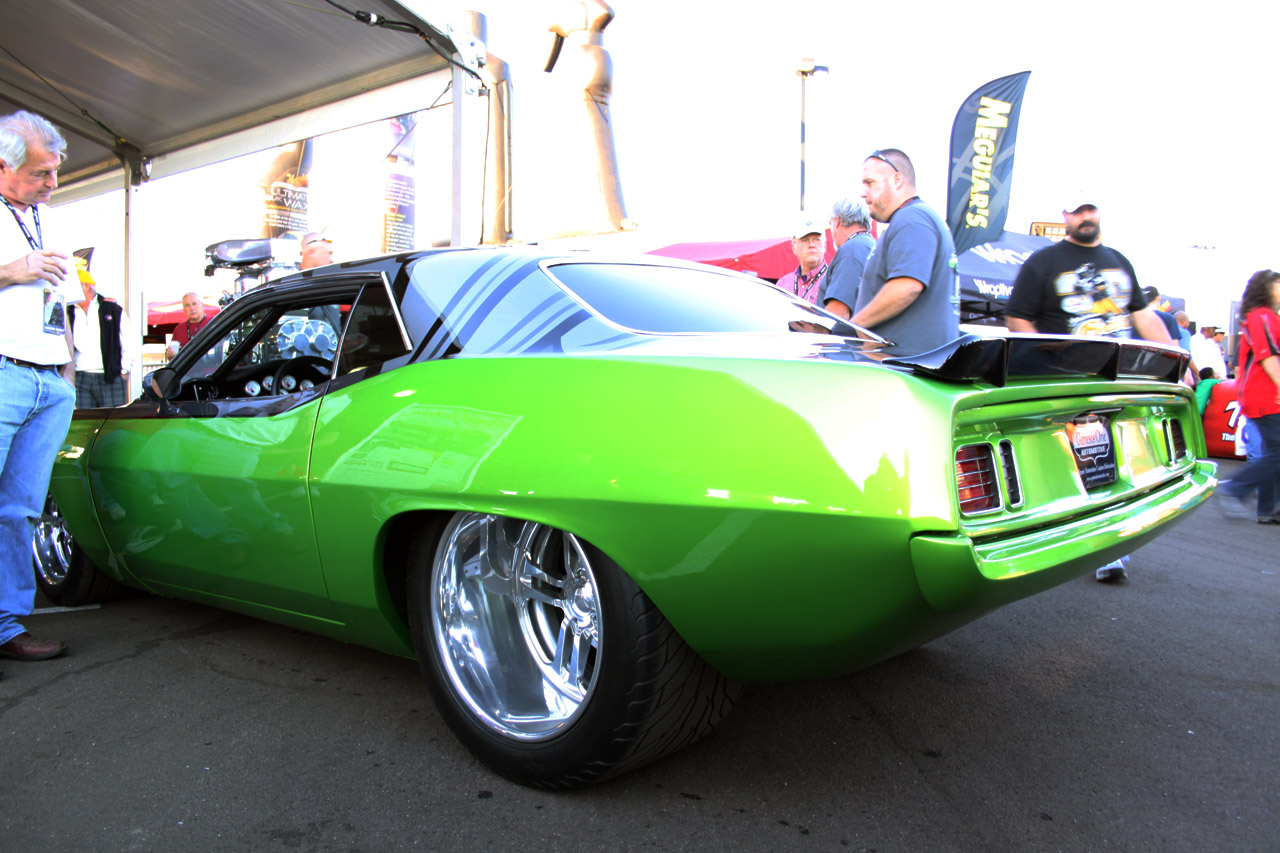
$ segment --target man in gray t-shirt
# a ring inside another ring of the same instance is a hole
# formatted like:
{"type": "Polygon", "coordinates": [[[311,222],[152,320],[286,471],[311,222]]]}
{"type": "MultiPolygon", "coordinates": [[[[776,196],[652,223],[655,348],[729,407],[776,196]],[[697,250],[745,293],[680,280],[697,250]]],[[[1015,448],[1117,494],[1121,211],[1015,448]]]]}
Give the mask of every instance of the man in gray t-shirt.
{"type": "Polygon", "coordinates": [[[942,219],[916,196],[914,168],[906,154],[896,148],[873,152],[863,163],[863,196],[874,219],[889,225],[868,258],[851,323],[874,331],[895,343],[886,351],[898,355],[922,353],[942,346],[960,336],[955,251],[951,234],[942,219]]]}
{"type": "Polygon", "coordinates": [[[833,204],[830,229],[837,251],[819,288],[817,304],[832,313],[846,320],[851,317],[867,260],[875,244],[874,237],[870,234],[871,224],[870,214],[863,200],[845,198],[833,204]]]}

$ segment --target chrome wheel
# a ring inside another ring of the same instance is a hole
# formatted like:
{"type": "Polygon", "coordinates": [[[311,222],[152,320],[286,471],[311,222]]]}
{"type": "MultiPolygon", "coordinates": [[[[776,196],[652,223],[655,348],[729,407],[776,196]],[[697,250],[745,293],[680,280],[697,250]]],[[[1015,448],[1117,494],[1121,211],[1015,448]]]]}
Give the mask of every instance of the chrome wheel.
{"type": "Polygon", "coordinates": [[[573,535],[545,525],[475,513],[461,513],[446,527],[431,570],[431,626],[442,667],[457,695],[479,721],[496,734],[524,742],[539,741],[555,736],[578,716],[591,697],[597,679],[601,649],[601,611],[596,576],[581,542],[573,535]]]}
{"type": "Polygon", "coordinates": [[[35,569],[41,580],[50,587],[58,587],[66,582],[72,559],[72,537],[67,530],[54,498],[49,496],[42,514],[36,521],[32,545],[33,557],[35,569]]]}

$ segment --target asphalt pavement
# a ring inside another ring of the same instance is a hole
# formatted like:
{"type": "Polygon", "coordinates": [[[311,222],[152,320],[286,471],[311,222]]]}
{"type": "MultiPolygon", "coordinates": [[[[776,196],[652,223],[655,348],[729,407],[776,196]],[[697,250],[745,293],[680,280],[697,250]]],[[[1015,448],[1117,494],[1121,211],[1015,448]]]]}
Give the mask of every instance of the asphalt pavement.
{"type": "Polygon", "coordinates": [[[208,607],[140,595],[89,609],[37,613],[28,623],[35,634],[68,639],[69,655],[41,663],[4,662],[0,690],[0,848],[5,851],[488,850],[1230,851],[1280,850],[1280,573],[1280,527],[1223,520],[1212,503],[1133,555],[1127,583],[1104,585],[1086,577],[999,611],[919,650],[842,679],[750,686],[721,729],[694,747],[608,783],[575,792],[547,793],[512,784],[473,760],[443,725],[413,663],[208,607]]]}

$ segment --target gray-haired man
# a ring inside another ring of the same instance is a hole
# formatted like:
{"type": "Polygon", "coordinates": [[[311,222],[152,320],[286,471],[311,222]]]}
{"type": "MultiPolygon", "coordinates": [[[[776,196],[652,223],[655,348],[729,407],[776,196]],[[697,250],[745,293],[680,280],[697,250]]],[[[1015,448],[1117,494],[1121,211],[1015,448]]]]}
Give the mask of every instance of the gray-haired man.
{"type": "Polygon", "coordinates": [[[59,244],[45,239],[53,223],[42,221],[40,210],[57,186],[57,174],[65,156],[66,140],[48,121],[32,113],[20,112],[0,117],[0,239],[0,657],[28,661],[41,660],[62,654],[67,646],[61,641],[35,639],[20,621],[32,612],[35,590],[31,551],[34,521],[41,514],[55,457],[66,436],[74,405],[74,378],[63,283],[69,270],[68,255],[45,246],[59,244]]]}
{"type": "Polygon", "coordinates": [[[860,199],[845,198],[833,204],[830,228],[837,251],[820,286],[817,304],[832,313],[845,319],[851,317],[867,259],[876,243],[870,233],[871,217],[866,204],[860,199]]]}

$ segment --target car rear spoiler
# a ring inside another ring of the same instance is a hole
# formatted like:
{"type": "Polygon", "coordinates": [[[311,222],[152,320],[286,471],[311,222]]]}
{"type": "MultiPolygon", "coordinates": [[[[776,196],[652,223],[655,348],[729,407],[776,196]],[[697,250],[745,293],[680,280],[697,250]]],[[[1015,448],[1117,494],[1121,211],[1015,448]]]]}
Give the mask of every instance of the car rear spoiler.
{"type": "Polygon", "coordinates": [[[1047,335],[1014,334],[1007,337],[984,337],[970,334],[940,348],[914,356],[885,358],[883,363],[908,368],[915,372],[943,380],[957,382],[983,381],[999,387],[1004,386],[1009,377],[1096,377],[1113,381],[1121,377],[1177,382],[1183,377],[1190,360],[1189,354],[1172,346],[1136,340],[1047,335]]]}

